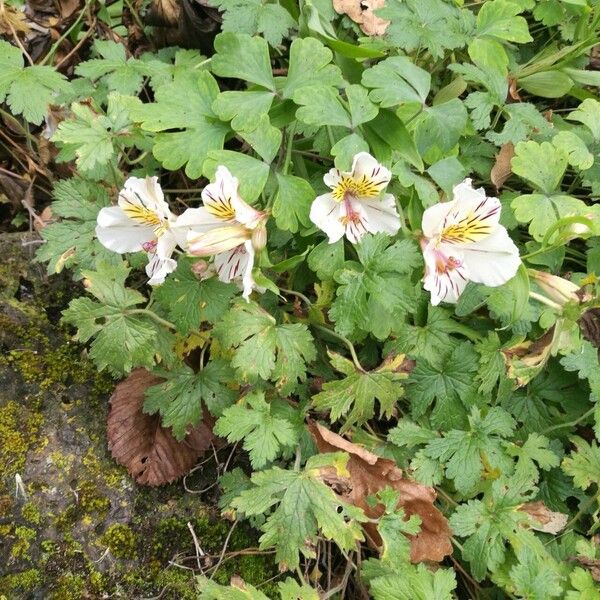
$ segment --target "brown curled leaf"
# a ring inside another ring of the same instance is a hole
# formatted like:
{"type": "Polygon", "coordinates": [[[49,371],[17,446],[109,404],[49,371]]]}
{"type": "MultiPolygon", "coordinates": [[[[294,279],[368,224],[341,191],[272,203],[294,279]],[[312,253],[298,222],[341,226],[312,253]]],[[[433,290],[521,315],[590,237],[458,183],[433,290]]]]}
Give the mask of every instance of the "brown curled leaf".
{"type": "Polygon", "coordinates": [[[198,426],[191,430],[182,442],[178,442],[172,434],[170,429],[161,427],[159,415],[149,415],[142,412],[145,389],[164,381],[144,369],[136,369],[123,381],[117,385],[110,399],[110,411],[108,416],[107,431],[109,449],[114,459],[125,467],[138,484],[152,486],[166,485],[187,473],[196,463],[199,457],[209,448],[214,436],[207,416],[198,426]]]}
{"type": "Polygon", "coordinates": [[[556,535],[566,526],[568,519],[568,515],[558,512],[552,511],[541,501],[524,503],[519,509],[522,513],[523,511],[531,517],[531,524],[532,529],[543,532],[556,535]]]}
{"type": "Polygon", "coordinates": [[[370,36],[378,36],[384,34],[390,22],[377,16],[374,11],[385,6],[385,0],[333,0],[333,4],[334,8],[338,14],[346,14],[351,19],[358,24],[363,32],[370,36]]]}
{"type": "Polygon", "coordinates": [[[571,558],[589,571],[593,578],[595,582],[600,582],[600,559],[591,559],[584,556],[579,555],[571,558]]]}
{"type": "Polygon", "coordinates": [[[495,163],[491,170],[490,177],[492,182],[498,191],[501,189],[504,183],[512,173],[511,166],[511,161],[515,153],[514,146],[510,141],[506,144],[502,145],[499,152],[495,155],[495,163]]]}
{"type": "MultiPolygon", "coordinates": [[[[372,506],[367,503],[367,497],[372,496],[386,487],[391,487],[400,494],[399,506],[403,508],[407,517],[418,515],[421,520],[421,531],[415,536],[410,536],[411,548],[411,562],[416,563],[426,561],[439,562],[452,553],[451,532],[448,522],[444,516],[434,505],[436,494],[434,489],[404,477],[402,470],[397,467],[394,461],[379,457],[366,449],[349,441],[315,422],[309,424],[310,431],[320,452],[325,453],[343,450],[349,454],[347,467],[350,477],[340,477],[333,468],[323,470],[321,477],[343,500],[362,509],[369,518],[376,519],[382,516],[384,509],[382,503],[372,506]]],[[[365,523],[363,526],[370,542],[379,547],[383,544],[375,523],[365,523]]]]}

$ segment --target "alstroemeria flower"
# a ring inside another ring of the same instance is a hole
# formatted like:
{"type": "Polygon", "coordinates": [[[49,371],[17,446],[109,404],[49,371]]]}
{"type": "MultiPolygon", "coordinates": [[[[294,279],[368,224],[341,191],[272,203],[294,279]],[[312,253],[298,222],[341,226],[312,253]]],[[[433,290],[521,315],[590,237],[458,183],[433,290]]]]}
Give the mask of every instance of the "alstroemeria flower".
{"type": "Polygon", "coordinates": [[[203,206],[196,209],[190,209],[179,218],[177,224],[191,227],[187,237],[189,254],[196,256],[214,256],[214,266],[220,280],[224,282],[241,281],[243,288],[243,296],[247,299],[253,290],[257,287],[252,275],[256,250],[262,249],[266,242],[266,213],[255,209],[249,205],[239,196],[238,189],[239,182],[225,166],[219,166],[216,172],[216,181],[205,187],[202,193],[203,206]]]}
{"type": "Polygon", "coordinates": [[[358,243],[365,233],[374,233],[383,232],[394,235],[400,228],[400,221],[393,194],[382,194],[391,178],[390,171],[378,163],[375,158],[364,151],[354,156],[351,172],[343,172],[333,168],[324,177],[325,184],[331,188],[331,192],[317,197],[312,204],[310,212],[310,220],[328,235],[329,243],[335,243],[345,235],[351,243],[358,243]]]}
{"type": "Polygon", "coordinates": [[[483,189],[473,189],[470,178],[453,187],[453,201],[439,203],[427,209],[423,214],[422,229],[425,237],[421,242],[425,263],[424,288],[431,293],[431,304],[436,305],[443,301],[455,304],[469,281],[495,287],[503,284],[514,276],[520,264],[519,252],[504,227],[499,224],[501,205],[496,197],[487,197],[483,189]]]}
{"type": "Polygon", "coordinates": [[[177,264],[171,257],[178,243],[185,243],[185,232],[180,232],[174,227],[176,218],[169,210],[157,177],[137,178],[137,176],[128,178],[119,194],[117,206],[101,208],[97,218],[96,236],[106,248],[119,253],[146,251],[149,261],[146,270],[151,285],[161,284],[167,275],[175,269],[177,264]]]}

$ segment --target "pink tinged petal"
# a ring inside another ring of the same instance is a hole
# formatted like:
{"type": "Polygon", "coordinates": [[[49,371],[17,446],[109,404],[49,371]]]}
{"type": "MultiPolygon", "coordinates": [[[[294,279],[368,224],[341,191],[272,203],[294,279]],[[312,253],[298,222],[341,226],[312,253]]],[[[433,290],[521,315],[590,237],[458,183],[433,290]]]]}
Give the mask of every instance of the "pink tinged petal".
{"type": "Polygon", "coordinates": [[[97,220],[96,235],[101,244],[110,250],[121,253],[142,251],[143,245],[156,239],[154,232],[152,227],[138,225],[124,214],[119,206],[101,208],[97,220]]]}
{"type": "Polygon", "coordinates": [[[501,209],[500,201],[494,197],[487,197],[483,189],[476,190],[472,188],[470,178],[454,187],[454,197],[453,206],[444,219],[441,235],[441,241],[453,244],[466,244],[480,241],[492,233],[498,225],[501,209]]]}
{"type": "Polygon", "coordinates": [[[471,280],[492,287],[500,286],[514,277],[521,263],[518,249],[503,226],[498,226],[493,233],[482,240],[467,246],[461,246],[461,252],[464,258],[464,263],[468,268],[471,280]]]}
{"type": "Polygon", "coordinates": [[[421,227],[424,235],[428,238],[433,238],[441,234],[446,217],[454,205],[454,202],[440,202],[426,209],[423,214],[421,227]]]}
{"type": "Polygon", "coordinates": [[[159,285],[163,283],[167,275],[174,271],[177,267],[177,263],[175,260],[168,258],[162,258],[156,254],[149,255],[150,260],[146,268],[146,272],[149,278],[148,283],[151,285],[159,285]]]}
{"type": "Polygon", "coordinates": [[[309,216],[311,221],[329,237],[329,243],[334,243],[343,237],[345,232],[345,227],[339,218],[343,216],[341,212],[340,203],[336,202],[330,194],[324,194],[316,198],[312,203],[309,216]]]}
{"type": "Polygon", "coordinates": [[[387,233],[392,235],[398,232],[401,226],[400,219],[397,210],[394,196],[390,194],[386,194],[382,200],[362,200],[360,204],[362,208],[363,218],[366,229],[371,233],[387,233]]]}
{"type": "Polygon", "coordinates": [[[266,216],[264,212],[255,209],[244,201],[241,197],[237,196],[232,198],[232,203],[235,213],[235,220],[240,223],[251,229],[255,228],[260,223],[265,220],[266,216]]]}
{"type": "Polygon", "coordinates": [[[363,236],[370,231],[367,227],[367,214],[364,205],[364,201],[353,200],[347,197],[340,203],[340,215],[339,219],[345,230],[345,234],[347,238],[351,243],[355,244],[359,243],[363,236]]]}
{"type": "Polygon", "coordinates": [[[242,277],[249,259],[249,255],[244,245],[242,244],[228,251],[217,254],[214,260],[214,266],[220,282],[228,283],[242,277]]]}
{"type": "Polygon", "coordinates": [[[231,225],[213,229],[205,233],[199,234],[191,233],[188,237],[188,251],[191,255],[198,256],[208,256],[220,253],[232,249],[250,239],[252,232],[242,225],[231,225]]]}
{"type": "Polygon", "coordinates": [[[426,268],[424,279],[424,289],[430,292],[432,305],[437,305],[441,302],[456,303],[466,286],[470,278],[467,266],[460,256],[449,254],[447,255],[430,243],[425,247],[423,252],[426,268]]]}

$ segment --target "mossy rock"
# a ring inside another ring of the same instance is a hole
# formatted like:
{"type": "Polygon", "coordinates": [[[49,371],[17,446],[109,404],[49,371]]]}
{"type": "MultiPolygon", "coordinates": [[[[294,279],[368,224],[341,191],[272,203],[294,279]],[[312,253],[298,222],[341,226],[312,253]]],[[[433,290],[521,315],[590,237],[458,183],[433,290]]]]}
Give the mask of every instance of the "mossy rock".
{"type": "MultiPolygon", "coordinates": [[[[232,524],[219,518],[215,509],[202,503],[196,495],[187,493],[181,483],[154,489],[136,486],[124,469],[111,460],[106,441],[107,398],[115,383],[106,375],[98,374],[83,350],[58,323],[60,312],[80,289],[66,277],[46,277],[43,266],[32,261],[31,245],[22,245],[24,234],[0,234],[0,250],[5,264],[0,271],[0,462],[3,466],[0,477],[0,598],[64,600],[107,597],[128,599],[158,596],[165,600],[195,598],[194,575],[199,572],[192,530],[204,554],[199,565],[205,570],[215,566],[232,524]]],[[[222,563],[214,578],[224,584],[235,574],[256,586],[278,575],[271,555],[242,554],[222,563]]],[[[239,525],[230,537],[227,549],[234,552],[258,545],[256,532],[239,525]]],[[[199,488],[214,479],[215,473],[197,473],[199,488]]],[[[273,592],[274,583],[260,587],[267,595],[273,592]]]]}

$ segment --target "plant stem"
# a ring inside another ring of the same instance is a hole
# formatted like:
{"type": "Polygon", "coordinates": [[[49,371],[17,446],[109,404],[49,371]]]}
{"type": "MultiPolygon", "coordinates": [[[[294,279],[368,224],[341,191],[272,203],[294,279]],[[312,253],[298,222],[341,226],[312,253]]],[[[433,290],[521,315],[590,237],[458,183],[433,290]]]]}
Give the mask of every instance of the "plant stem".
{"type": "Polygon", "coordinates": [[[564,529],[565,531],[573,527],[573,526],[583,515],[593,503],[599,499],[600,495],[600,490],[598,490],[596,494],[583,503],[576,514],[567,524],[564,529]]]}
{"type": "Polygon", "coordinates": [[[595,410],[595,407],[593,407],[578,418],[570,422],[558,424],[546,429],[542,431],[542,435],[546,435],[551,432],[559,429],[571,427],[578,425],[582,421],[593,414],[595,410]]]}
{"type": "Polygon", "coordinates": [[[362,366],[359,360],[354,347],[352,343],[349,339],[342,335],[326,327],[312,323],[309,324],[313,327],[318,330],[328,334],[333,337],[339,340],[345,344],[350,352],[353,362],[356,368],[361,372],[365,373],[366,371],[362,366]]]}
{"type": "Polygon", "coordinates": [[[295,120],[288,128],[288,135],[286,149],[286,153],[282,170],[283,175],[287,175],[291,159],[293,146],[293,142],[295,134],[296,126],[295,120]]]}
{"type": "Polygon", "coordinates": [[[172,323],[162,318],[152,311],[148,309],[138,308],[140,309],[131,309],[126,312],[126,314],[139,314],[144,315],[149,317],[158,323],[168,328],[175,330],[176,326],[172,323]]]}

